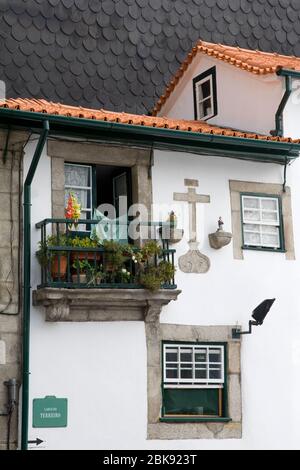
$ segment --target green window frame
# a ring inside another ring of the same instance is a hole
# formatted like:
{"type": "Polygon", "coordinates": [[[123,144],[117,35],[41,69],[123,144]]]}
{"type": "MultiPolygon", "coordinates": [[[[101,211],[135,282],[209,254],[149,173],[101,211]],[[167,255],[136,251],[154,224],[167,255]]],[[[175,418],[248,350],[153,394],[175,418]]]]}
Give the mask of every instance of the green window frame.
{"type": "Polygon", "coordinates": [[[281,196],[262,193],[240,193],[242,236],[242,249],[263,251],[280,252],[285,252],[283,221],[281,196]]]}
{"type": "Polygon", "coordinates": [[[162,405],[160,421],[185,422],[199,422],[229,421],[227,399],[227,343],[206,343],[162,341],[162,405]]]}

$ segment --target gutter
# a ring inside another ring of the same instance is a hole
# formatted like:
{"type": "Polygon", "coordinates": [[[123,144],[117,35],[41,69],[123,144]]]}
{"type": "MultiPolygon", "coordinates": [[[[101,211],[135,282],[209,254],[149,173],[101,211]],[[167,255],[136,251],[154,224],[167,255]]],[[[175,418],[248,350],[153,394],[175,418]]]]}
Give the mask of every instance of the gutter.
{"type": "Polygon", "coordinates": [[[230,157],[244,158],[250,160],[263,161],[282,164],[284,165],[286,160],[290,161],[298,157],[300,150],[300,144],[285,142],[218,135],[175,130],[165,128],[151,127],[113,122],[46,114],[28,111],[13,110],[5,108],[0,108],[0,123],[2,118],[3,125],[10,125],[21,129],[30,128],[34,132],[40,132],[43,122],[47,120],[51,127],[51,135],[69,135],[94,139],[103,139],[119,141],[124,141],[149,147],[172,149],[217,156],[218,155],[230,157]]]}
{"type": "Polygon", "coordinates": [[[23,363],[22,380],[22,417],[21,440],[21,450],[27,450],[28,438],[29,393],[29,366],[30,332],[30,315],[31,293],[31,186],[49,131],[49,121],[44,119],[43,126],[43,130],[39,138],[27,175],[24,185],[24,207],[23,211],[24,221],[24,254],[23,265],[24,275],[23,298],[23,354],[22,359],[23,363]]]}

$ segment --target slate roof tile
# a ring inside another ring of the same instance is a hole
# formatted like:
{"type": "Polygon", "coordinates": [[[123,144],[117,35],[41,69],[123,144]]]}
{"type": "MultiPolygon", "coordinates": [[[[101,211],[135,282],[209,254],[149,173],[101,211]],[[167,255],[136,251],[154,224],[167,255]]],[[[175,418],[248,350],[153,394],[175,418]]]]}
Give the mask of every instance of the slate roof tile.
{"type": "Polygon", "coordinates": [[[0,0],[0,77],[5,81],[8,97],[22,96],[60,100],[70,104],[79,104],[97,107],[104,106],[117,110],[133,110],[139,113],[148,113],[163,92],[165,85],[198,39],[279,53],[300,55],[300,0],[95,0],[0,0]],[[99,87],[103,86],[102,80],[110,79],[119,95],[113,98],[106,92],[95,93],[96,77],[99,81],[99,87]],[[49,74],[53,72],[56,63],[57,74],[62,74],[60,87],[54,87],[49,74]],[[70,76],[72,67],[76,72],[72,81],[70,76]],[[135,94],[142,84],[141,95],[135,94]]]}

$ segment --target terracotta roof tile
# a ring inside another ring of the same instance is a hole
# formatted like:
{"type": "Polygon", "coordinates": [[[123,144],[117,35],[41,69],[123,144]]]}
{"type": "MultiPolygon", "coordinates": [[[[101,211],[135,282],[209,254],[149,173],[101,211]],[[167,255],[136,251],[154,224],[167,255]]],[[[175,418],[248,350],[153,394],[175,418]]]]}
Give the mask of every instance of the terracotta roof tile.
{"type": "Polygon", "coordinates": [[[281,68],[285,68],[300,71],[300,57],[280,55],[276,53],[272,53],[262,52],[258,50],[250,50],[241,48],[206,42],[200,40],[188,55],[169,83],[163,95],[160,97],[152,111],[152,115],[156,115],[160,110],[197,54],[202,53],[228,63],[236,67],[257,75],[265,75],[275,73],[281,68]]]}
{"type": "Polygon", "coordinates": [[[162,117],[139,115],[109,111],[101,109],[91,109],[49,102],[42,99],[27,99],[20,98],[16,99],[8,99],[0,102],[0,108],[39,113],[84,119],[113,122],[130,125],[152,127],[203,134],[219,135],[267,141],[274,141],[292,143],[300,143],[300,140],[293,140],[289,138],[282,138],[235,130],[230,128],[220,127],[211,125],[203,121],[187,120],[180,120],[162,117]]]}

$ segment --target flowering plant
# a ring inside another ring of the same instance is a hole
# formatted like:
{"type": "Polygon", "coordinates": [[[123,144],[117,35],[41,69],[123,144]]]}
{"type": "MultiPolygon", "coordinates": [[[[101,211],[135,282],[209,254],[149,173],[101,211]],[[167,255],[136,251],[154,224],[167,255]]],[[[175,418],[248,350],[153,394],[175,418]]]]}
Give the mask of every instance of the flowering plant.
{"type": "MultiPolygon", "coordinates": [[[[72,219],[76,221],[78,221],[78,219],[80,219],[81,210],[81,206],[79,203],[77,198],[73,192],[70,192],[69,195],[67,203],[67,207],[65,209],[65,217],[68,219],[72,219]]],[[[77,226],[77,222],[74,223],[75,229],[77,226]]],[[[70,224],[71,229],[73,224],[70,224]]]]}

